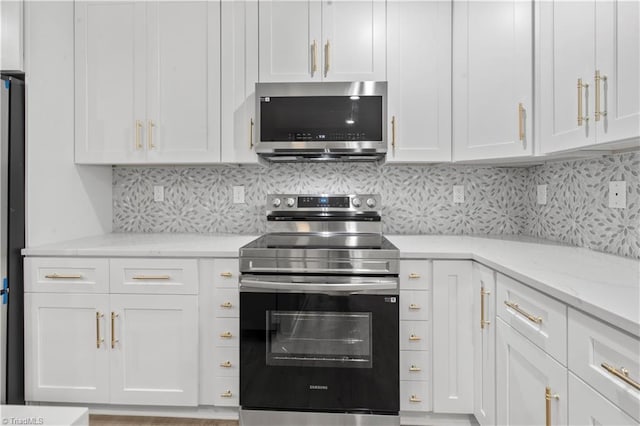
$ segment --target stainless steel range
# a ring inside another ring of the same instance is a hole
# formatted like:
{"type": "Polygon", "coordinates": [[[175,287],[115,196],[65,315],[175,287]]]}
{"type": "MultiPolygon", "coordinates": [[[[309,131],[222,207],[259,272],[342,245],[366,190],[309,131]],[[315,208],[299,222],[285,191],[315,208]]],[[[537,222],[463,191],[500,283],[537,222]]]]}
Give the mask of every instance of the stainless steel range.
{"type": "Polygon", "coordinates": [[[379,195],[285,195],[268,195],[267,234],[240,249],[240,400],[242,425],[399,425],[399,362],[398,357],[399,295],[398,286],[399,250],[382,235],[379,195]]]}

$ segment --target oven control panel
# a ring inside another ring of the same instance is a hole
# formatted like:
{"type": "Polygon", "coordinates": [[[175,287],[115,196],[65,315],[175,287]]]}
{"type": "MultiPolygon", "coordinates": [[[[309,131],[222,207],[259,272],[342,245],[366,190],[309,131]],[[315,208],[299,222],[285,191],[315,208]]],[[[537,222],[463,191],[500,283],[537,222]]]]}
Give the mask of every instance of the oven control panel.
{"type": "Polygon", "coordinates": [[[316,210],[325,211],[329,210],[372,211],[379,211],[381,207],[381,196],[378,194],[360,194],[338,195],[331,195],[323,194],[319,195],[309,194],[300,195],[290,194],[271,194],[267,196],[267,210],[275,211],[280,210],[316,210]]]}

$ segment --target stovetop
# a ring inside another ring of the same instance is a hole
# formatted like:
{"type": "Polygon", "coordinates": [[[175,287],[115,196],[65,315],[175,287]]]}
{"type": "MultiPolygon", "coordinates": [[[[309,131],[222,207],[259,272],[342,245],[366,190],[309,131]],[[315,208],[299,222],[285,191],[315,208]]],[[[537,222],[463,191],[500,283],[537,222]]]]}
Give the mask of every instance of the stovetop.
{"type": "Polygon", "coordinates": [[[241,249],[322,249],[335,250],[348,249],[371,250],[398,250],[388,239],[379,234],[330,234],[326,235],[318,234],[288,233],[271,233],[262,236],[246,245],[241,249]]]}

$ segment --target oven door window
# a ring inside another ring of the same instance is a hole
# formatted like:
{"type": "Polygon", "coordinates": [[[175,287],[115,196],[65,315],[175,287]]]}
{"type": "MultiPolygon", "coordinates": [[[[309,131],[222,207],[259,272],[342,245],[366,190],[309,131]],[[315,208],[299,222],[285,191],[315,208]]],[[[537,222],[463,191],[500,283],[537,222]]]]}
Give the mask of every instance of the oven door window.
{"type": "Polygon", "coordinates": [[[372,316],[370,312],[324,312],[302,311],[275,311],[267,310],[266,345],[266,365],[282,366],[364,368],[372,368],[372,316]]]}

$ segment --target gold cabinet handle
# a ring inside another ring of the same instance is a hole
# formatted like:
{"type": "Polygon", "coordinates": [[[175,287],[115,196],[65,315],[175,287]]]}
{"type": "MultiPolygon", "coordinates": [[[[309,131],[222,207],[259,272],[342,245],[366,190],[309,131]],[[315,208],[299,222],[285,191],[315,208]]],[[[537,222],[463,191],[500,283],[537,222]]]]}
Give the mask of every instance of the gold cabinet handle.
{"type": "Polygon", "coordinates": [[[254,121],[252,117],[250,120],[249,145],[251,151],[252,150],[254,146],[253,139],[254,121]]]}
{"type": "Polygon", "coordinates": [[[421,277],[421,275],[416,273],[410,273],[408,277],[410,279],[417,279],[421,277]]]}
{"type": "Polygon", "coordinates": [[[636,381],[629,377],[629,373],[627,369],[622,366],[619,370],[610,365],[606,363],[602,363],[601,366],[603,368],[613,375],[617,377],[633,387],[637,390],[640,390],[640,383],[636,381]]]}
{"type": "Polygon", "coordinates": [[[325,45],[325,70],[324,74],[326,78],[330,69],[330,42],[328,39],[325,45]]]}
{"type": "Polygon", "coordinates": [[[395,150],[396,140],[396,120],[395,116],[392,116],[391,124],[392,128],[392,141],[391,146],[392,144],[392,149],[395,150]]]}
{"type": "Polygon", "coordinates": [[[606,117],[607,113],[606,109],[603,111],[601,111],[601,82],[605,82],[606,84],[607,78],[605,75],[601,75],[600,71],[596,69],[595,76],[595,121],[600,121],[601,117],[606,117]]]}
{"type": "Polygon", "coordinates": [[[409,401],[415,403],[419,403],[423,401],[418,397],[415,395],[411,395],[411,398],[410,396],[409,401]]]}
{"type": "Polygon", "coordinates": [[[504,304],[509,307],[516,311],[518,313],[525,317],[532,322],[538,324],[542,323],[543,319],[539,316],[535,316],[528,313],[521,308],[519,306],[517,303],[509,301],[504,301],[504,304]]]}
{"type": "Polygon", "coordinates": [[[481,313],[480,324],[481,329],[485,329],[485,326],[490,325],[490,321],[485,320],[485,296],[490,295],[490,291],[485,290],[484,287],[481,287],[480,292],[480,298],[481,302],[480,313],[481,313]]]}
{"type": "Polygon", "coordinates": [[[423,370],[421,368],[414,365],[411,365],[409,369],[410,372],[419,372],[423,370]]]}
{"type": "Polygon", "coordinates": [[[545,389],[546,417],[546,426],[551,426],[551,400],[554,399],[559,399],[559,395],[551,393],[551,389],[547,386],[545,389]]]}
{"type": "Polygon", "coordinates": [[[105,342],[103,341],[105,340],[101,337],[100,328],[100,319],[104,317],[104,315],[100,312],[96,312],[96,346],[99,350],[101,346],[101,343],[105,342]]]}
{"type": "Polygon", "coordinates": [[[312,56],[311,61],[312,59],[311,72],[312,78],[317,71],[317,43],[314,39],[311,48],[312,56]]]}
{"type": "Polygon", "coordinates": [[[230,278],[234,275],[230,272],[223,272],[219,274],[221,275],[219,276],[226,278],[230,278]]]}
{"type": "Polygon", "coordinates": [[[519,135],[519,139],[520,141],[524,141],[525,137],[524,122],[524,117],[525,111],[524,107],[522,103],[518,103],[518,117],[519,135]]]}
{"type": "Polygon", "coordinates": [[[418,336],[413,334],[411,334],[409,338],[410,341],[418,341],[422,339],[418,336]]]}
{"type": "Polygon", "coordinates": [[[154,122],[150,119],[148,122],[147,137],[148,135],[148,149],[151,150],[155,148],[156,147],[153,142],[153,129],[155,126],[154,122]]]}
{"type": "Polygon", "coordinates": [[[116,312],[111,312],[111,348],[114,349],[117,342],[118,344],[119,340],[115,338],[115,319],[119,316],[116,312]]]}
{"type": "Polygon", "coordinates": [[[414,310],[420,310],[420,306],[416,304],[413,304],[413,303],[409,305],[409,309],[414,310]]]}
{"type": "Polygon", "coordinates": [[[137,280],[170,280],[172,276],[168,275],[136,275],[132,277],[132,279],[137,280]]]}
{"type": "Polygon", "coordinates": [[[226,361],[222,363],[220,363],[220,367],[226,368],[230,368],[232,367],[232,363],[230,361],[226,361]]]}
{"type": "Polygon", "coordinates": [[[140,120],[136,120],[135,125],[135,149],[138,150],[142,149],[141,137],[142,123],[140,120]]]}
{"type": "Polygon", "coordinates": [[[588,115],[587,117],[583,116],[583,89],[587,89],[589,85],[587,83],[583,83],[580,77],[577,84],[578,94],[578,110],[577,125],[582,127],[584,121],[589,121],[588,115]]]}
{"type": "Polygon", "coordinates": [[[225,302],[220,305],[221,308],[232,308],[233,306],[234,305],[230,302],[225,302]]]}
{"type": "Polygon", "coordinates": [[[232,338],[233,336],[231,332],[227,331],[228,332],[224,332],[220,334],[220,337],[223,338],[232,338]]]}
{"type": "Polygon", "coordinates": [[[221,397],[226,398],[231,398],[233,395],[231,391],[229,390],[226,391],[220,395],[221,397]]]}
{"type": "Polygon", "coordinates": [[[81,274],[66,274],[52,273],[54,274],[49,274],[45,275],[45,278],[50,279],[80,279],[84,276],[81,274]]]}

